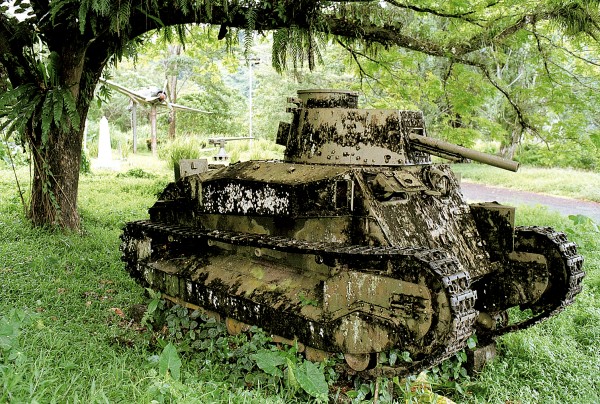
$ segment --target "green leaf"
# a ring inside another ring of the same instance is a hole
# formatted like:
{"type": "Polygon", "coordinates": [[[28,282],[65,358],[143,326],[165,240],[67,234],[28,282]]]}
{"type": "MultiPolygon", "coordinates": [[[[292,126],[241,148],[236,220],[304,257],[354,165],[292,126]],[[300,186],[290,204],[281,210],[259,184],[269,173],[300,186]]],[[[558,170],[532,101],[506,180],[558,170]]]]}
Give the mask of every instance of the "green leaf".
{"type": "Polygon", "coordinates": [[[63,97],[63,93],[59,92],[53,96],[53,107],[54,121],[56,125],[60,127],[63,113],[64,104],[63,97]]]}
{"type": "Polygon", "coordinates": [[[80,117],[76,106],[76,102],[72,94],[69,90],[66,89],[62,92],[63,96],[63,100],[65,108],[71,121],[71,127],[76,130],[80,124],[80,117]]]}
{"type": "Polygon", "coordinates": [[[294,363],[292,362],[290,358],[286,358],[287,363],[286,376],[286,382],[287,386],[292,388],[295,392],[298,389],[299,385],[296,374],[296,367],[294,363]]]}
{"type": "Polygon", "coordinates": [[[318,399],[325,400],[327,399],[328,387],[323,371],[315,364],[309,361],[304,361],[297,369],[297,373],[296,375],[298,383],[303,390],[310,395],[318,399]]]}
{"type": "Polygon", "coordinates": [[[50,90],[47,94],[42,107],[42,144],[46,144],[48,137],[48,135],[52,121],[53,117],[52,110],[52,93],[50,90]]]}
{"type": "Polygon", "coordinates": [[[469,349],[474,349],[477,345],[477,337],[474,335],[467,339],[467,345],[469,349]]]}
{"type": "Polygon", "coordinates": [[[256,363],[258,367],[266,373],[274,376],[283,377],[283,371],[277,367],[285,364],[285,357],[283,352],[279,351],[273,351],[262,349],[264,350],[259,351],[251,356],[256,363]]]}
{"type": "Polygon", "coordinates": [[[154,313],[158,307],[159,301],[158,299],[152,299],[148,305],[147,312],[149,314],[150,314],[154,313]]]}
{"type": "Polygon", "coordinates": [[[389,355],[389,362],[390,366],[394,366],[398,358],[398,356],[396,352],[395,351],[391,351],[389,355]]]}
{"type": "Polygon", "coordinates": [[[180,379],[180,370],[182,363],[180,358],[174,345],[169,342],[165,347],[162,352],[160,356],[159,363],[159,374],[165,376],[168,371],[173,379],[179,381],[180,379]]]}
{"type": "Polygon", "coordinates": [[[165,26],[161,19],[157,16],[152,15],[147,12],[141,7],[136,7],[137,10],[143,14],[148,18],[152,20],[157,23],[159,27],[164,28],[165,26]]]}

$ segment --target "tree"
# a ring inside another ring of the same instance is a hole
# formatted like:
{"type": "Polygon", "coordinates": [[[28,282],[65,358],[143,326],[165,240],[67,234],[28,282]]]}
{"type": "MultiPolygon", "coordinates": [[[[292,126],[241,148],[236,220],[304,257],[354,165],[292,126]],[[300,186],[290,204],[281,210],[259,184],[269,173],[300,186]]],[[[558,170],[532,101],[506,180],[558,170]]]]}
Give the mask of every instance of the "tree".
{"type": "MultiPolygon", "coordinates": [[[[341,0],[335,1],[307,0],[183,0],[176,2],[165,0],[142,1],[124,0],[14,0],[0,5],[0,62],[6,69],[12,88],[0,97],[0,116],[8,133],[17,133],[32,152],[34,173],[28,212],[34,225],[56,224],[66,228],[79,228],[77,208],[78,179],[84,123],[95,88],[106,65],[117,60],[132,49],[136,39],[146,32],[189,23],[220,25],[219,37],[235,41],[236,28],[251,31],[275,30],[274,63],[278,68],[306,63],[312,68],[319,59],[319,44],[333,37],[354,53],[364,51],[363,44],[371,44],[369,58],[374,56],[378,48],[397,47],[446,59],[452,63],[471,66],[482,71],[491,85],[504,95],[516,112],[519,124],[526,128],[532,125],[511,96],[490,73],[489,55],[484,51],[494,44],[506,44],[516,35],[526,32],[536,33],[551,22],[558,32],[589,38],[596,45],[599,23],[598,3],[592,0],[546,1],[523,2],[519,0],[466,2],[457,0],[444,2],[384,0],[341,0]]],[[[553,44],[553,39],[539,35],[540,57],[544,57],[544,48],[553,44]]],[[[252,35],[246,35],[244,46],[249,49],[252,35]]],[[[574,58],[586,59],[574,49],[574,58]]],[[[587,60],[591,66],[599,66],[591,60],[587,60]]],[[[182,37],[184,29],[177,29],[182,37]]]]}

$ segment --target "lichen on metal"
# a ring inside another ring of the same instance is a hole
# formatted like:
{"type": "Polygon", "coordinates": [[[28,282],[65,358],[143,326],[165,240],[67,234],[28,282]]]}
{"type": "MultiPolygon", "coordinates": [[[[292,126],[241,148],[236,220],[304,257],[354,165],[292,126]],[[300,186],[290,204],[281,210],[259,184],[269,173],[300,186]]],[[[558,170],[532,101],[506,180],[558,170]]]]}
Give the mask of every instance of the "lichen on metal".
{"type": "Polygon", "coordinates": [[[449,164],[432,163],[430,154],[455,159],[473,159],[511,170],[518,168],[515,163],[439,141],[428,136],[421,111],[358,109],[358,95],[348,90],[302,90],[291,101],[292,122],[280,124],[276,142],[286,146],[284,161],[250,161],[188,175],[168,185],[150,210],[150,219],[126,224],[122,237],[123,258],[131,275],[141,283],[188,307],[198,307],[225,321],[230,332],[241,332],[248,325],[258,325],[282,341],[297,341],[310,358],[321,358],[328,352],[346,354],[348,366],[367,374],[408,374],[430,367],[464,348],[469,337],[476,332],[480,341],[492,341],[505,333],[529,327],[565,309],[581,289],[583,259],[563,233],[544,227],[515,227],[515,208],[492,202],[468,205],[461,193],[460,185],[449,164]],[[378,354],[392,349],[409,352],[413,361],[390,368],[370,368],[378,354]],[[511,323],[508,315],[513,308],[532,309],[530,317],[511,323]]]}

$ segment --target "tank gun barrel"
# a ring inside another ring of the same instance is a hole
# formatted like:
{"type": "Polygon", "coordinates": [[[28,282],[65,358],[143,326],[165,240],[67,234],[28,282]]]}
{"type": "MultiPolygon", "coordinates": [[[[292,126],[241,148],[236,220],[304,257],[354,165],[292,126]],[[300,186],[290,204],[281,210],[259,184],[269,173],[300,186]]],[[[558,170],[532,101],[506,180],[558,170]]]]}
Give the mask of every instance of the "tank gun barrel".
{"type": "Polygon", "coordinates": [[[511,171],[516,172],[519,167],[519,163],[508,159],[480,152],[438,139],[436,139],[413,133],[408,136],[413,148],[442,158],[453,159],[462,159],[466,158],[486,164],[511,171]]]}

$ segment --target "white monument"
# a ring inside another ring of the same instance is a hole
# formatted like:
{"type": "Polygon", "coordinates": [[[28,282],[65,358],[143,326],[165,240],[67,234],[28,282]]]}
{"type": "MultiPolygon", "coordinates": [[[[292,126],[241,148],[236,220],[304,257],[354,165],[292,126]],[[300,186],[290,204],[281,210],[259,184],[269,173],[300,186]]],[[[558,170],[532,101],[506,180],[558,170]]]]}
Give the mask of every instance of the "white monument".
{"type": "Polygon", "coordinates": [[[115,169],[119,167],[118,161],[113,161],[112,158],[111,140],[110,139],[109,126],[107,118],[103,116],[100,121],[99,130],[98,155],[95,166],[98,168],[111,168],[115,169]]]}

